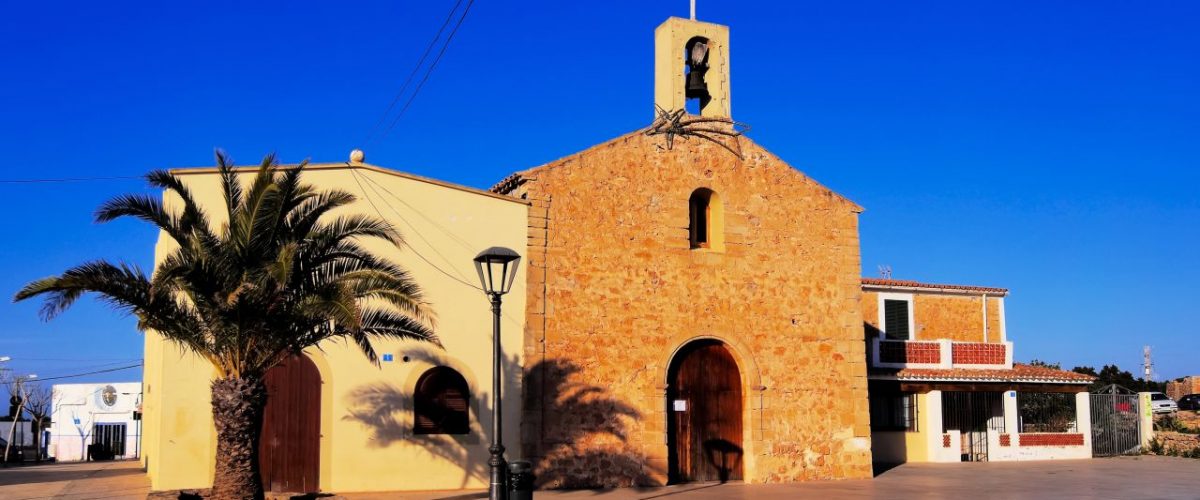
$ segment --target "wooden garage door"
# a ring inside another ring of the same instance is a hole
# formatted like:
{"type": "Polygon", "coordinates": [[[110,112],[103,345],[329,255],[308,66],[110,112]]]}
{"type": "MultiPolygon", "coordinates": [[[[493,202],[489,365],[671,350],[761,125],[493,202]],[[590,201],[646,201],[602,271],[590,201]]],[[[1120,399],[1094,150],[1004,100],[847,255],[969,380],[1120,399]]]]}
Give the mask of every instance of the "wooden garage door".
{"type": "Polygon", "coordinates": [[[266,376],[268,396],[260,445],[260,466],[264,486],[269,492],[314,492],[319,491],[320,417],[321,381],[315,365],[306,356],[294,357],[271,369],[266,376]]]}
{"type": "Polygon", "coordinates": [[[741,379],[735,360],[724,344],[714,341],[692,343],[680,352],[672,364],[671,385],[668,393],[670,469],[672,482],[742,480],[742,400],[741,379]]]}

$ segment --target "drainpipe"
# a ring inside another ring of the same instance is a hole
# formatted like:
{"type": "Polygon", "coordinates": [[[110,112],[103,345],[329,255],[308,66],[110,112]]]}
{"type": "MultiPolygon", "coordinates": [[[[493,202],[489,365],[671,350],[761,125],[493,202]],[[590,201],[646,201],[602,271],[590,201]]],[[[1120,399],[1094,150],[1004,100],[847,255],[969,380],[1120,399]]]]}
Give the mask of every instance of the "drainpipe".
{"type": "Polygon", "coordinates": [[[987,303],[987,295],[985,292],[982,296],[983,300],[982,299],[983,333],[983,339],[984,343],[988,343],[988,326],[987,303]]]}

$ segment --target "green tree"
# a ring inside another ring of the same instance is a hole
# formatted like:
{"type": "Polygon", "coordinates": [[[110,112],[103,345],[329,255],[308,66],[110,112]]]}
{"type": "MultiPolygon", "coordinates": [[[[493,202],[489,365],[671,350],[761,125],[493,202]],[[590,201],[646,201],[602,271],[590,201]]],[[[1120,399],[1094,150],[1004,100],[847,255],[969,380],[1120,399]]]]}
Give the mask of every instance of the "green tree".
{"type": "Polygon", "coordinates": [[[108,201],[96,212],[99,223],[128,216],[154,224],[179,247],[162,258],[150,278],[135,266],[100,260],[73,267],[60,275],[31,282],[16,294],[15,301],[44,296],[43,318],[49,320],[64,311],[82,295],[91,291],[117,309],[135,315],[141,330],[149,330],[209,361],[219,374],[210,387],[217,442],[213,497],[223,499],[254,499],[264,497],[258,462],[258,444],[267,394],[263,379],[267,371],[283,360],[330,338],[354,342],[371,362],[378,363],[370,339],[383,337],[438,342],[433,331],[433,315],[418,286],[405,270],[368,252],[361,244],[364,239],[381,239],[399,248],[404,241],[386,221],[362,215],[331,216],[330,212],[355,201],[351,194],[339,190],[319,191],[300,181],[305,164],[289,169],[280,168],[271,154],[264,159],[247,186],[242,184],[226,155],[216,153],[224,199],[222,223],[215,224],[180,178],[166,171],[154,171],[145,176],[151,185],[179,197],[179,210],[170,210],[156,196],[126,195],[108,201]]]}
{"type": "Polygon", "coordinates": [[[1131,372],[1122,370],[1116,365],[1105,365],[1098,371],[1092,366],[1075,366],[1072,371],[1097,377],[1090,389],[1095,390],[1114,384],[1121,386],[1136,392],[1161,392],[1165,390],[1165,383],[1146,380],[1142,378],[1135,378],[1131,372]]]}

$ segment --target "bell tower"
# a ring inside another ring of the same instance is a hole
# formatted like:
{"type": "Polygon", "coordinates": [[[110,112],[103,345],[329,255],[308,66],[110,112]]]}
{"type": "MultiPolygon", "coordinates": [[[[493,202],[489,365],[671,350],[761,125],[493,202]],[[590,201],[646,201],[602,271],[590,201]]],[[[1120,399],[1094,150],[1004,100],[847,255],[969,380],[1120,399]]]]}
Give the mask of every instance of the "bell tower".
{"type": "Polygon", "coordinates": [[[670,17],[655,29],[655,104],[667,111],[688,108],[690,113],[706,116],[731,118],[729,48],[729,30],[727,26],[674,17],[670,17]]]}

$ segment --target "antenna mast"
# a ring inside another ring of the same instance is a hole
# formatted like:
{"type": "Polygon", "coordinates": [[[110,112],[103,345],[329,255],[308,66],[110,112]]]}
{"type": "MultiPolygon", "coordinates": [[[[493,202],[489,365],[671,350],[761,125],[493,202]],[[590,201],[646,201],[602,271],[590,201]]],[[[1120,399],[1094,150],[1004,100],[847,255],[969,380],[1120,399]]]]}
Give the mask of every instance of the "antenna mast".
{"type": "Polygon", "coordinates": [[[1148,381],[1153,381],[1153,365],[1151,357],[1151,347],[1147,345],[1143,349],[1144,359],[1143,363],[1144,375],[1144,379],[1148,381]]]}

